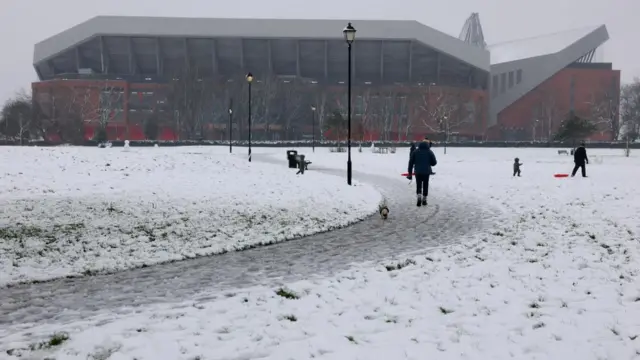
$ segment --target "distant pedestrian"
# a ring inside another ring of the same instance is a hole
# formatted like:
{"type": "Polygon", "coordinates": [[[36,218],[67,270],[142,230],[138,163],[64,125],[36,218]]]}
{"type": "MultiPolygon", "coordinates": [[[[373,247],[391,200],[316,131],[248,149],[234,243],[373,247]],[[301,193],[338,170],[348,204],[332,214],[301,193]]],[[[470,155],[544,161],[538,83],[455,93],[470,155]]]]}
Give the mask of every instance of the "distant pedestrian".
{"type": "Polygon", "coordinates": [[[521,175],[521,171],[520,166],[524,165],[523,164],[519,162],[519,158],[516,157],[513,166],[513,176],[517,176],[520,177],[521,175]]]}
{"type": "Polygon", "coordinates": [[[411,154],[409,163],[407,179],[411,179],[415,169],[416,184],[417,204],[418,207],[427,205],[427,200],[429,184],[429,180],[432,173],[432,167],[437,165],[436,157],[429,147],[429,144],[427,138],[419,144],[418,149],[411,154]]]}
{"type": "Polygon", "coordinates": [[[582,177],[587,177],[586,172],[586,166],[589,162],[586,150],[585,143],[581,142],[579,147],[575,149],[574,154],[573,152],[574,158],[574,167],[572,171],[571,177],[574,177],[578,170],[578,169],[582,169],[581,170],[582,177]]]}

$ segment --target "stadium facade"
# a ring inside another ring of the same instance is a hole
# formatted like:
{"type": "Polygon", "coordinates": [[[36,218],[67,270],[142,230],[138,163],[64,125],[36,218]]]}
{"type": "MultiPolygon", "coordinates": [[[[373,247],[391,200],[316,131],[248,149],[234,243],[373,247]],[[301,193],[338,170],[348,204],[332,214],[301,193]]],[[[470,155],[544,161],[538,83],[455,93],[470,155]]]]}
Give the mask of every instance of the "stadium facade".
{"type": "MultiPolygon", "coordinates": [[[[339,20],[210,19],[100,16],[89,20],[35,45],[33,64],[40,81],[32,84],[34,98],[53,125],[50,138],[63,138],[68,135],[58,129],[63,125],[80,127],[81,136],[91,138],[98,127],[105,127],[110,139],[142,139],[149,136],[149,124],[157,124],[159,139],[228,139],[230,129],[234,139],[246,139],[248,127],[248,86],[244,75],[252,72],[252,138],[269,140],[310,138],[314,128],[317,138],[340,136],[335,113],[346,115],[347,50],[341,32],[347,22],[339,20]]],[[[611,137],[606,117],[617,108],[621,74],[608,63],[596,62],[599,47],[609,39],[606,27],[602,26],[494,45],[486,45],[478,15],[474,13],[466,22],[459,37],[453,37],[414,21],[361,20],[352,22],[358,31],[353,50],[353,130],[355,139],[407,139],[430,135],[435,138],[467,139],[546,140],[570,111],[599,121],[598,137],[611,137]]]]}

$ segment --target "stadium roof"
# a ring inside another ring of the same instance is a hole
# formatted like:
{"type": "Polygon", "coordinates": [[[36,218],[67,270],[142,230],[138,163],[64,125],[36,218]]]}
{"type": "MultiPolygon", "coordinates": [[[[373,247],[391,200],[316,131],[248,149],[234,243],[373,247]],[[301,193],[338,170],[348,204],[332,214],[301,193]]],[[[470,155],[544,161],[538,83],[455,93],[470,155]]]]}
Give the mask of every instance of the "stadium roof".
{"type": "Polygon", "coordinates": [[[588,27],[519,40],[501,43],[489,46],[491,54],[491,86],[492,98],[490,106],[490,125],[496,125],[498,113],[503,110],[563,69],[575,62],[589,63],[593,61],[595,50],[609,39],[609,35],[605,25],[588,27]],[[506,79],[510,79],[509,84],[505,86],[506,79]]]}
{"type": "Polygon", "coordinates": [[[497,64],[529,58],[556,53],[562,50],[598,29],[601,26],[590,26],[582,28],[565,31],[533,37],[494,44],[488,46],[491,56],[491,64],[497,64]]]}
{"type": "MultiPolygon", "coordinates": [[[[97,36],[164,37],[192,37],[197,38],[214,37],[267,38],[330,39],[341,38],[347,20],[264,19],[178,18],[108,16],[98,16],[36,44],[34,50],[34,66],[97,36]]],[[[458,59],[484,71],[490,71],[489,51],[472,46],[456,38],[417,22],[409,20],[353,20],[352,22],[357,31],[357,39],[386,40],[413,39],[429,47],[458,59]]]]}

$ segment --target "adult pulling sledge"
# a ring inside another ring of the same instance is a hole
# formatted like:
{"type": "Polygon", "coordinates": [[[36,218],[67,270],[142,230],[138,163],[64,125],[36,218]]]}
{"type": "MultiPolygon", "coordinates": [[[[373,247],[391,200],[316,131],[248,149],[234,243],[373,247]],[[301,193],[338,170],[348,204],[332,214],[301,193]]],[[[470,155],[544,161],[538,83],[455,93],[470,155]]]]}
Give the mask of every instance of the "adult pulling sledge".
{"type": "Polygon", "coordinates": [[[437,160],[435,155],[429,145],[429,139],[425,138],[419,145],[418,148],[411,153],[408,168],[407,179],[411,180],[415,173],[416,181],[417,205],[418,207],[427,205],[427,200],[429,183],[429,179],[432,173],[432,167],[437,166],[437,160]]]}

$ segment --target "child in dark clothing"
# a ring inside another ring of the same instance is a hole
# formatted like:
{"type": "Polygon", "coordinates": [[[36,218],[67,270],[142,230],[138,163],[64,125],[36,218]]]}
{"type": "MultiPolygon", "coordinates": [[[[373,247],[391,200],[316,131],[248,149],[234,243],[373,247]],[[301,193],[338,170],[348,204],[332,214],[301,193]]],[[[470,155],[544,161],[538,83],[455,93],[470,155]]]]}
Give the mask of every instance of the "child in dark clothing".
{"type": "Polygon", "coordinates": [[[519,162],[519,158],[515,158],[515,160],[513,166],[513,176],[517,176],[516,175],[520,178],[521,174],[520,166],[523,165],[523,164],[519,162]]]}

